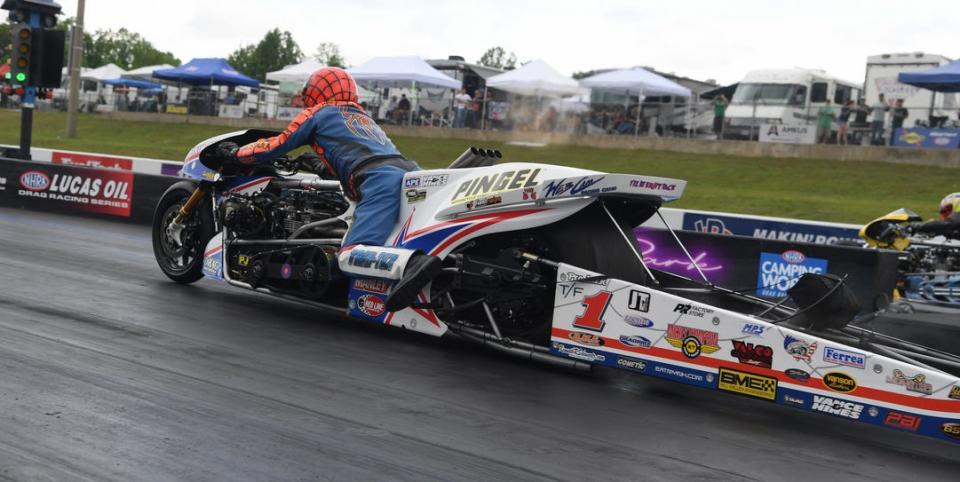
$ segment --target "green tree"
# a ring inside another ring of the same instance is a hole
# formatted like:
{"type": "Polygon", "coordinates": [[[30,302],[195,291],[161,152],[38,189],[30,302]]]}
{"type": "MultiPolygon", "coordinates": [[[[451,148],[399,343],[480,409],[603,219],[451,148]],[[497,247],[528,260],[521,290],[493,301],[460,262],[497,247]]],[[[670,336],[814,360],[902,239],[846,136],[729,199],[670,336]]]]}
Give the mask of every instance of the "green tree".
{"type": "Polygon", "coordinates": [[[90,37],[85,33],[83,66],[93,68],[113,63],[122,68],[128,70],[145,66],[161,64],[180,65],[180,60],[171,53],[158,50],[151,43],[136,32],[132,32],[124,28],[117,30],[98,30],[90,37]]]}
{"type": "Polygon", "coordinates": [[[479,64],[484,66],[507,70],[512,70],[516,67],[517,59],[516,55],[512,52],[508,53],[501,46],[497,46],[488,49],[481,57],[478,61],[479,64]]]}
{"type": "Polygon", "coordinates": [[[267,72],[279,70],[288,65],[299,63],[303,58],[303,54],[299,46],[288,31],[281,32],[277,27],[267,33],[261,41],[255,45],[246,45],[239,48],[228,57],[228,62],[240,71],[263,82],[267,72]]]}
{"type": "Polygon", "coordinates": [[[315,59],[327,66],[345,68],[346,64],[344,57],[341,55],[339,47],[336,43],[330,42],[323,42],[318,46],[314,56],[315,59]]]}

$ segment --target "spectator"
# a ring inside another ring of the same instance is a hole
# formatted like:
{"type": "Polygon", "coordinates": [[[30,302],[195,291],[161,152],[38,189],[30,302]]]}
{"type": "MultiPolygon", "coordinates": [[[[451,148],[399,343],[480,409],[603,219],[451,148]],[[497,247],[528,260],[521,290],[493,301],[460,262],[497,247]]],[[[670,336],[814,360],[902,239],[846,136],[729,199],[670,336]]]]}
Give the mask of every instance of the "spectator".
{"type": "Polygon", "coordinates": [[[871,106],[872,117],[871,132],[871,145],[884,145],[884,129],[886,113],[889,109],[889,106],[885,100],[885,96],[881,93],[878,98],[878,102],[871,106]]]}
{"type": "Polygon", "coordinates": [[[397,108],[397,96],[391,96],[386,106],[385,117],[389,119],[393,119],[395,109],[397,108]]]}
{"type": "Polygon", "coordinates": [[[453,127],[456,128],[464,128],[465,124],[467,107],[472,100],[471,96],[466,93],[463,89],[457,91],[457,93],[454,98],[455,117],[453,127]]]}
{"type": "Polygon", "coordinates": [[[821,107],[818,112],[817,131],[817,135],[818,143],[826,144],[830,141],[832,123],[834,118],[834,110],[829,99],[827,99],[824,106],[821,107]]]}
{"type": "Polygon", "coordinates": [[[405,94],[402,94],[400,99],[394,112],[394,121],[400,124],[404,123],[408,118],[409,114],[411,110],[411,105],[405,94]]]}
{"type": "Polygon", "coordinates": [[[847,143],[849,120],[851,115],[855,110],[856,108],[853,100],[848,100],[841,110],[837,120],[838,128],[838,132],[837,136],[838,140],[838,144],[846,145],[847,143]]]}
{"type": "Polygon", "coordinates": [[[725,111],[728,105],[728,102],[725,96],[721,94],[716,97],[713,102],[714,114],[713,129],[718,139],[722,139],[725,114],[725,111]]]}
{"type": "Polygon", "coordinates": [[[898,129],[902,128],[904,121],[909,115],[909,111],[903,105],[903,99],[897,99],[895,106],[892,111],[892,130],[888,145],[893,145],[898,129]]]}

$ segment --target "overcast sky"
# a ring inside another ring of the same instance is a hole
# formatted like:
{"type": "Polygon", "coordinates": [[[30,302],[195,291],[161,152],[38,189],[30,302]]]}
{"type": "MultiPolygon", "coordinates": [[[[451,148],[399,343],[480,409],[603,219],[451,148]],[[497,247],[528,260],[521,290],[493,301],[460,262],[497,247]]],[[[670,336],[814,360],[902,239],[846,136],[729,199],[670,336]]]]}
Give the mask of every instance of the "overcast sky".
{"type": "MultiPolygon", "coordinates": [[[[877,53],[922,51],[954,58],[960,55],[960,0],[731,0],[719,1],[681,0],[664,1],[628,0],[407,0],[229,0],[169,0],[163,1],[87,0],[85,25],[88,30],[126,28],[141,33],[159,49],[172,52],[184,62],[195,57],[225,57],[241,44],[257,42],[272,27],[290,31],[306,54],[312,54],[320,42],[337,42],[349,64],[356,65],[376,56],[415,55],[430,59],[458,55],[475,62],[488,47],[498,45],[516,53],[521,62],[541,58],[567,75],[579,70],[642,65],[698,79],[714,78],[725,84],[735,82],[751,69],[800,67],[819,68],[846,79],[862,82],[866,57],[877,53]]],[[[59,0],[67,16],[76,14],[77,0],[59,0]]]]}

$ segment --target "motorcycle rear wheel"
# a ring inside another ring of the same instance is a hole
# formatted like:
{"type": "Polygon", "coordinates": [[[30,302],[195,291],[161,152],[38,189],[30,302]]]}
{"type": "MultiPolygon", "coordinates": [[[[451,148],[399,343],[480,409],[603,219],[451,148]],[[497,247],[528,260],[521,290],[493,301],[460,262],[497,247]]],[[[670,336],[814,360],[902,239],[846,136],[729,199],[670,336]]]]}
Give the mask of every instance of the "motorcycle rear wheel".
{"type": "Polygon", "coordinates": [[[168,228],[184,203],[191,195],[195,185],[189,182],[180,182],[168,188],[159,201],[154,214],[152,229],[153,248],[156,261],[165,275],[176,283],[187,284],[192,283],[203,277],[203,251],[209,239],[213,236],[214,226],[209,197],[198,204],[189,217],[183,221],[184,227],[177,240],[171,235],[168,228]]]}

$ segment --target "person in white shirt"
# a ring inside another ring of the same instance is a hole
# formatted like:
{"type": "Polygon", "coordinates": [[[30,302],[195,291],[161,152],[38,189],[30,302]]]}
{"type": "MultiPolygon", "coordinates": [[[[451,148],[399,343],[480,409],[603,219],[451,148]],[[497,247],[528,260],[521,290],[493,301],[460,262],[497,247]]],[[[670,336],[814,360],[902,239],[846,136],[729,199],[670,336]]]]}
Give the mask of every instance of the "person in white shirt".
{"type": "Polygon", "coordinates": [[[453,127],[456,128],[461,128],[465,127],[466,110],[467,106],[473,99],[462,89],[459,89],[454,97],[454,105],[455,117],[453,127]]]}
{"type": "Polygon", "coordinates": [[[890,107],[886,101],[883,93],[879,94],[878,102],[871,106],[872,115],[871,132],[871,145],[884,145],[885,122],[886,114],[890,107]]]}

